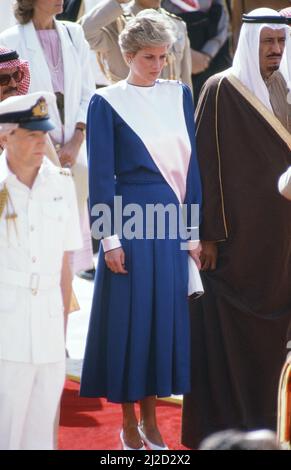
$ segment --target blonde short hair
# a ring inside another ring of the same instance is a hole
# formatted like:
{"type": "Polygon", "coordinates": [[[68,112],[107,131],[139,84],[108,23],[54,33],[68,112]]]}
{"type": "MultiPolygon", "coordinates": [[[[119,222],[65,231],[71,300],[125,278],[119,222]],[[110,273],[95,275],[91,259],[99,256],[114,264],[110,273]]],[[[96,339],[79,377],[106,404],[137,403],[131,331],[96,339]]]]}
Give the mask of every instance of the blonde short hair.
{"type": "Polygon", "coordinates": [[[19,23],[23,25],[28,23],[33,17],[34,11],[35,0],[16,0],[14,3],[14,14],[19,23]]]}
{"type": "Polygon", "coordinates": [[[119,36],[119,45],[123,54],[131,53],[135,54],[140,50],[147,47],[157,47],[165,45],[171,46],[175,42],[176,38],[173,22],[168,19],[162,14],[152,9],[145,9],[140,12],[133,18],[128,21],[125,27],[119,36]]]}

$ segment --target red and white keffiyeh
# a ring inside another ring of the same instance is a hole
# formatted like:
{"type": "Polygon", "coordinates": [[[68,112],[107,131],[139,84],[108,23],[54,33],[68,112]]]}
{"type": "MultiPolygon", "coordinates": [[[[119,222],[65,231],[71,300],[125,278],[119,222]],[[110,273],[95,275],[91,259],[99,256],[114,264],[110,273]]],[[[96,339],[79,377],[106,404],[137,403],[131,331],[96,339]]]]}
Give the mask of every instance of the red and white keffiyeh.
{"type": "Polygon", "coordinates": [[[27,61],[20,60],[16,52],[6,48],[0,46],[0,71],[7,69],[18,67],[24,72],[24,76],[22,80],[18,85],[18,89],[17,94],[20,95],[24,95],[28,93],[30,82],[30,78],[29,65],[27,61]],[[9,57],[13,52],[15,57],[16,58],[10,59],[9,57]],[[4,59],[7,55],[7,60],[4,59]]]}

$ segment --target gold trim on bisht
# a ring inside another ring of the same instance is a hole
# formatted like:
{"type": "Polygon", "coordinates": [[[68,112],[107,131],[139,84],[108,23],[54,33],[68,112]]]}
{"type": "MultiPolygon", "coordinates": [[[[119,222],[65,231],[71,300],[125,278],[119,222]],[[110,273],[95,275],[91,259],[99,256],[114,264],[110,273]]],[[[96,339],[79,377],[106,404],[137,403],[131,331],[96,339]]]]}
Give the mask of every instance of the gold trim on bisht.
{"type": "Polygon", "coordinates": [[[201,93],[199,97],[198,103],[196,107],[195,113],[196,131],[196,136],[198,133],[200,125],[204,112],[206,103],[207,103],[209,93],[210,89],[209,87],[205,88],[205,84],[202,89],[201,93]],[[204,100],[203,108],[201,112],[201,114],[200,112],[203,100],[204,100]],[[200,118],[198,122],[198,115],[200,114],[200,118]],[[207,92],[207,94],[204,99],[204,95],[206,94],[207,92]]]}
{"type": "MultiPolygon", "coordinates": [[[[223,75],[218,82],[216,94],[215,99],[215,134],[217,155],[218,165],[218,174],[220,190],[221,200],[221,206],[223,222],[225,233],[225,239],[217,241],[225,241],[228,237],[228,231],[225,210],[224,195],[222,179],[221,160],[221,156],[219,140],[218,112],[218,103],[219,93],[222,81],[225,77],[223,75]]],[[[204,87],[201,95],[200,95],[198,103],[195,114],[196,127],[196,131],[195,136],[197,137],[199,131],[200,125],[208,98],[209,92],[209,88],[204,87]],[[200,119],[198,121],[198,112],[199,114],[201,109],[200,119]],[[204,100],[203,109],[201,110],[203,99],[204,100]],[[205,100],[204,96],[207,93],[205,100]]]]}
{"type": "Polygon", "coordinates": [[[290,352],[281,373],[280,381],[279,385],[278,402],[277,434],[278,441],[281,446],[285,449],[291,450],[291,352],[290,352]]]}
{"type": "Polygon", "coordinates": [[[219,138],[218,116],[218,101],[220,88],[224,77],[222,77],[219,82],[217,88],[215,103],[215,123],[216,145],[217,149],[218,165],[219,177],[222,206],[222,210],[223,220],[226,237],[227,239],[228,235],[228,232],[226,219],[225,210],[224,197],[222,181],[221,160],[221,155],[220,151],[219,138]]]}
{"type": "Polygon", "coordinates": [[[279,136],[286,144],[291,151],[291,135],[285,127],[281,123],[277,117],[252,93],[250,91],[240,80],[231,73],[225,75],[226,78],[241,95],[257,110],[272,127],[276,131],[279,136]]]}

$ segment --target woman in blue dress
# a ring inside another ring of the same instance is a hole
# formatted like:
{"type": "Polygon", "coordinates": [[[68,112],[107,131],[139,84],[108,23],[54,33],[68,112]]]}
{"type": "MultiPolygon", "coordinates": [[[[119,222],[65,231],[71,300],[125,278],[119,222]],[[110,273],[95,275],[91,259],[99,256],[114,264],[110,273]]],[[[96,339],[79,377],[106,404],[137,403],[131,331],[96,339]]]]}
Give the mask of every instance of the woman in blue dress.
{"type": "Polygon", "coordinates": [[[92,229],[96,236],[96,227],[103,228],[105,234],[99,256],[92,307],[81,381],[81,397],[106,397],[110,402],[122,403],[123,421],[120,437],[124,449],[144,449],[144,443],[151,449],[167,449],[158,429],[155,410],[156,398],[190,391],[190,346],[188,300],[188,252],[199,266],[199,244],[192,245],[190,250],[181,249],[182,235],[173,236],[173,207],[176,220],[181,204],[185,204],[189,215],[191,204],[201,204],[201,187],[194,140],[194,113],[191,94],[188,87],[179,82],[158,79],[174,37],[172,27],[164,17],[152,9],[142,12],[131,20],[120,35],[120,46],[131,70],[127,79],[97,91],[91,101],[88,112],[87,135],[88,142],[90,203],[92,214],[92,229]],[[160,231],[161,212],[149,221],[148,213],[152,207],[170,209],[165,218],[163,235],[160,231]],[[121,231],[109,223],[118,220],[116,199],[122,208],[121,231]],[[100,218],[95,204],[105,204],[110,213],[104,209],[100,218]],[[136,417],[134,404],[140,401],[140,424],[136,417]]]}

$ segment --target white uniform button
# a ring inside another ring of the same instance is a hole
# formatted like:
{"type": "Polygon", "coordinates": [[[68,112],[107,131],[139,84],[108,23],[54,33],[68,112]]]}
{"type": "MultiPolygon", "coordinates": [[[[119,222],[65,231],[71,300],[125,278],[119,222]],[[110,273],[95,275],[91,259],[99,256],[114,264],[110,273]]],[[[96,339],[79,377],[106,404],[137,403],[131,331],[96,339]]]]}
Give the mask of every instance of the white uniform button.
{"type": "Polygon", "coordinates": [[[30,226],[30,230],[32,233],[35,229],[33,225],[30,226]]]}
{"type": "Polygon", "coordinates": [[[36,257],[34,255],[32,258],[32,262],[35,263],[36,261],[36,257]]]}

